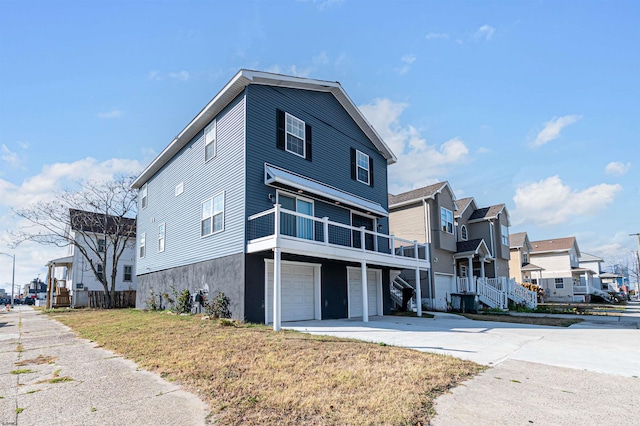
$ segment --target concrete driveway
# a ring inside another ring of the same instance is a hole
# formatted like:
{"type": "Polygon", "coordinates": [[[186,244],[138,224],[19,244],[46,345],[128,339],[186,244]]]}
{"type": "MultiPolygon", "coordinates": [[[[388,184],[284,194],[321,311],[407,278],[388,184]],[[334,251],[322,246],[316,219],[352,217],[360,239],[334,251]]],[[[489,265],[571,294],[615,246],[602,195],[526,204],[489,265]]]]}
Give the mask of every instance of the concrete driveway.
{"type": "Polygon", "coordinates": [[[640,310],[633,304],[629,314],[619,317],[579,316],[585,321],[567,328],[536,326],[508,323],[473,321],[457,315],[436,313],[434,319],[425,319],[401,317],[374,317],[367,323],[357,320],[302,321],[282,324],[284,328],[315,334],[329,335],[378,342],[457,357],[494,367],[436,400],[437,415],[433,421],[433,425],[517,425],[521,424],[568,425],[639,425],[634,401],[640,393],[640,310]]]}

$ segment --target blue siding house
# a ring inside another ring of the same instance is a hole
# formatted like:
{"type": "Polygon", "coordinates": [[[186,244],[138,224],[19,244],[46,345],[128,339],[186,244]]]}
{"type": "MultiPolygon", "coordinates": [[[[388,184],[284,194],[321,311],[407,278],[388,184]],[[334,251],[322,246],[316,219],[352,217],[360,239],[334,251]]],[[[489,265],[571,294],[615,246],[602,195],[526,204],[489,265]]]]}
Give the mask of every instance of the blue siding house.
{"type": "Polygon", "coordinates": [[[368,316],[389,313],[392,303],[389,282],[403,270],[427,271],[429,267],[428,247],[388,235],[387,167],[397,159],[338,83],[245,70],[240,70],[139,176],[132,186],[139,190],[137,252],[138,306],[143,309],[151,291],[156,294],[170,292],[170,288],[208,291],[210,298],[222,290],[230,299],[233,318],[272,324],[278,330],[282,321],[358,317],[368,322],[368,316]]]}

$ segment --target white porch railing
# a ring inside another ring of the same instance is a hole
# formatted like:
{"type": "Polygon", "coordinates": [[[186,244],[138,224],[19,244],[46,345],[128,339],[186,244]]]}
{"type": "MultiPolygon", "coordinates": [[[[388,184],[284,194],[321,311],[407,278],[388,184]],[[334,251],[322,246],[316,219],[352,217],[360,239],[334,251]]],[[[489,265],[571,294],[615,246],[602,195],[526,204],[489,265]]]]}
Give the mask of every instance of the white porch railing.
{"type": "Polygon", "coordinates": [[[506,309],[508,305],[504,291],[498,289],[492,285],[488,284],[488,278],[477,278],[476,281],[477,293],[480,301],[484,303],[492,308],[506,309]]]}
{"type": "Polygon", "coordinates": [[[510,298],[516,302],[523,304],[527,307],[534,310],[537,306],[537,293],[526,288],[513,280],[509,280],[509,289],[508,293],[510,298]]]}
{"type": "Polygon", "coordinates": [[[422,263],[429,262],[429,248],[427,244],[420,244],[390,235],[368,230],[363,227],[356,227],[332,221],[327,217],[320,218],[278,207],[248,217],[247,240],[249,244],[275,238],[275,221],[279,220],[279,237],[283,239],[293,239],[299,241],[378,254],[390,258],[414,259],[422,263]]]}
{"type": "Polygon", "coordinates": [[[537,294],[515,282],[515,280],[504,277],[492,278],[472,277],[457,277],[457,290],[460,292],[468,292],[477,294],[481,302],[492,308],[507,309],[509,299],[533,309],[537,307],[537,294]]]}
{"type": "Polygon", "coordinates": [[[588,286],[575,286],[574,284],[573,289],[574,294],[579,294],[583,295],[591,293],[589,291],[589,290],[588,286]]]}

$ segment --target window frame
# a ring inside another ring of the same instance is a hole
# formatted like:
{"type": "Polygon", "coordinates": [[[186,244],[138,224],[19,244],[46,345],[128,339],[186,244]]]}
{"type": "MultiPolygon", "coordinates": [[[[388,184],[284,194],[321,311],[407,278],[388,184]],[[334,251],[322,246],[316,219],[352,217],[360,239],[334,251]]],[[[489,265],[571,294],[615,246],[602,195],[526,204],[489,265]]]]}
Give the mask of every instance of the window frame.
{"type": "Polygon", "coordinates": [[[460,236],[463,241],[467,241],[468,239],[468,231],[466,225],[462,224],[460,228],[460,236]]]}
{"type": "Polygon", "coordinates": [[[440,219],[441,223],[440,230],[449,234],[454,234],[454,220],[453,211],[441,206],[441,215],[440,219]],[[449,231],[449,224],[451,229],[449,231]]]}
{"type": "Polygon", "coordinates": [[[123,270],[123,282],[130,282],[132,281],[133,273],[133,266],[131,265],[124,265],[123,270]],[[129,278],[130,279],[127,279],[127,268],[129,268],[129,274],[128,272],[129,278]]]}
{"type": "Polygon", "coordinates": [[[96,265],[96,270],[98,278],[98,279],[101,283],[104,279],[104,268],[103,264],[99,263],[97,264],[96,265]]]}
{"type": "Polygon", "coordinates": [[[140,238],[140,242],[138,256],[142,259],[146,257],[146,233],[141,233],[140,238]]]}
{"type": "Polygon", "coordinates": [[[370,172],[370,156],[362,151],[356,149],[356,179],[357,181],[370,186],[371,179],[370,172]],[[360,179],[359,171],[360,169],[365,170],[367,175],[367,180],[366,182],[360,179]],[[361,165],[360,162],[361,156],[366,157],[366,168],[361,165]]]}
{"type": "Polygon", "coordinates": [[[207,125],[204,129],[204,162],[206,163],[216,157],[217,153],[217,121],[215,118],[212,122],[207,125]],[[207,149],[209,145],[213,145],[213,149],[212,152],[211,157],[207,158],[207,149]],[[212,140],[207,141],[209,134],[213,134],[212,140]],[[210,131],[211,127],[213,127],[213,131],[210,131]]]}
{"type": "Polygon", "coordinates": [[[184,192],[184,182],[181,182],[177,184],[175,188],[175,192],[174,192],[176,197],[180,195],[184,192]]]}
{"type": "Polygon", "coordinates": [[[141,210],[144,210],[148,205],[148,185],[146,182],[141,188],[140,192],[142,193],[140,202],[141,206],[141,210]]]}
{"type": "Polygon", "coordinates": [[[106,251],[106,238],[102,238],[98,237],[96,238],[97,242],[97,251],[100,253],[102,253],[106,251]]]}
{"type": "Polygon", "coordinates": [[[166,228],[166,224],[167,223],[163,222],[158,225],[158,243],[157,250],[158,248],[158,253],[161,253],[165,251],[166,228]]]}
{"type": "Polygon", "coordinates": [[[285,127],[284,125],[285,136],[284,145],[285,151],[306,159],[306,122],[292,115],[285,111],[285,127]],[[295,138],[301,140],[302,148],[302,154],[301,154],[288,148],[288,134],[295,138]],[[295,123],[297,124],[301,123],[302,133],[302,138],[292,132],[290,132],[288,124],[289,118],[300,123],[295,123]]]}
{"type": "Polygon", "coordinates": [[[202,201],[200,209],[201,215],[200,223],[201,239],[224,231],[225,227],[225,212],[226,208],[225,204],[226,200],[225,191],[222,191],[202,201]],[[222,225],[221,229],[214,231],[215,216],[222,214],[222,225]],[[204,204],[210,201],[212,203],[211,208],[211,216],[204,217],[204,204]],[[203,235],[203,221],[211,219],[210,232],[203,235]],[[222,209],[216,213],[215,208],[215,199],[222,196],[222,209]]]}
{"type": "Polygon", "coordinates": [[[508,226],[501,224],[501,234],[502,244],[508,246],[509,246],[509,233],[508,226]]]}
{"type": "Polygon", "coordinates": [[[554,280],[555,288],[558,289],[564,289],[564,278],[555,278],[554,280]],[[560,281],[560,282],[558,281],[559,279],[560,281]]]}
{"type": "Polygon", "coordinates": [[[525,265],[529,263],[529,253],[527,252],[523,252],[522,255],[522,264],[525,265]]]}

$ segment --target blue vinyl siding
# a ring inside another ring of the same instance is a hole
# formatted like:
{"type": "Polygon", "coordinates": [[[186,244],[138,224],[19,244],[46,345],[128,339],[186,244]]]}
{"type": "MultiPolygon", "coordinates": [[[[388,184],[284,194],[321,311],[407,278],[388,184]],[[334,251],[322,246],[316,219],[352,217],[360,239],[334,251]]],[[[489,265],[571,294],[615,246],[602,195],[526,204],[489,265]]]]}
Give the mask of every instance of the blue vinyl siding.
{"type": "MultiPolygon", "coordinates": [[[[246,91],[246,115],[247,119],[246,212],[247,216],[272,208],[272,203],[268,198],[268,193],[274,193],[275,189],[269,187],[264,184],[264,163],[267,162],[378,203],[386,209],[388,200],[386,160],[342,107],[332,94],[320,92],[259,85],[250,85],[246,91]],[[280,109],[293,115],[312,127],[312,162],[300,157],[276,148],[276,109],[280,109]],[[351,179],[350,151],[352,147],[369,155],[374,161],[374,186],[372,187],[351,179]]],[[[344,223],[350,223],[349,211],[338,206],[334,206],[316,201],[314,213],[317,217],[327,216],[332,220],[344,223]]],[[[383,231],[387,231],[387,219],[382,219],[383,231]]]]}
{"type": "Polygon", "coordinates": [[[240,95],[217,116],[217,148],[215,158],[204,163],[204,136],[202,130],[175,156],[148,181],[148,207],[138,213],[138,236],[146,232],[146,258],[137,260],[137,275],[194,263],[244,252],[245,201],[244,178],[245,102],[244,95],[240,95]],[[201,202],[221,192],[225,191],[225,208],[224,231],[205,237],[200,236],[201,202]],[[158,253],[157,247],[158,225],[166,222],[165,252],[158,253]],[[184,193],[175,197],[175,186],[184,181],[184,193]]]}

